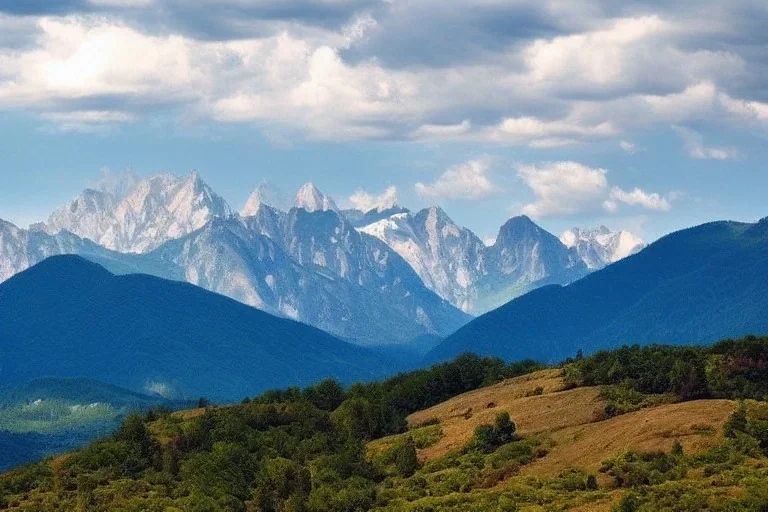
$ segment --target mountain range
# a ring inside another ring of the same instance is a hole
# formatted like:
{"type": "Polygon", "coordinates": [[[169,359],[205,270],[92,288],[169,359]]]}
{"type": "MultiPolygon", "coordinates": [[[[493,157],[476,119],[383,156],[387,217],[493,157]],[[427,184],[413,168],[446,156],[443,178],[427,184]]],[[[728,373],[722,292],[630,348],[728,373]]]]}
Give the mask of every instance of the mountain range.
{"type": "Polygon", "coordinates": [[[373,379],[389,373],[391,369],[379,356],[308,325],[271,315],[231,299],[188,284],[140,274],[117,276],[98,265],[76,255],[51,257],[0,284],[0,337],[0,386],[14,386],[45,377],[85,377],[132,390],[173,398],[205,395],[215,399],[234,400],[267,388],[309,384],[328,376],[347,382],[373,379]]]}
{"type": "Polygon", "coordinates": [[[80,196],[51,214],[47,222],[41,227],[51,235],[65,230],[115,251],[142,253],[154,249],[169,240],[178,238],[202,227],[213,218],[231,216],[232,212],[225,200],[216,194],[203,181],[195,171],[182,178],[166,173],[139,180],[131,175],[127,175],[123,186],[115,188],[86,189],[80,196]]]}
{"type": "Polygon", "coordinates": [[[568,248],[574,248],[581,259],[590,270],[600,269],[619,260],[636,253],[644,248],[644,242],[634,234],[624,230],[613,232],[603,225],[595,229],[584,229],[574,228],[564,231],[559,237],[561,242],[568,248]]]}
{"type": "Polygon", "coordinates": [[[631,343],[700,344],[709,343],[725,338],[768,333],[768,218],[753,224],[722,221],[706,224],[667,235],[636,254],[606,267],[568,286],[553,285],[537,289],[471,322],[446,339],[426,356],[426,362],[446,360],[467,351],[514,360],[526,358],[555,362],[575,356],[579,349],[586,353],[631,343]]]}
{"type": "Polygon", "coordinates": [[[368,211],[344,210],[311,183],[303,185],[289,209],[273,190],[263,186],[254,191],[239,215],[194,172],[182,178],[167,174],[140,179],[129,173],[90,189],[50,215],[46,222],[22,229],[0,220],[0,282],[53,254],[80,254],[118,274],[143,273],[168,279],[183,280],[272,313],[316,326],[344,339],[367,345],[406,343],[423,336],[447,336],[476,315],[486,312],[532,289],[550,283],[567,284],[636,250],[642,243],[628,232],[613,234],[603,228],[594,236],[585,236],[592,231],[571,230],[579,235],[559,239],[524,217],[511,218],[500,230],[495,243],[488,247],[468,229],[455,224],[439,206],[412,212],[393,203],[368,211]]]}

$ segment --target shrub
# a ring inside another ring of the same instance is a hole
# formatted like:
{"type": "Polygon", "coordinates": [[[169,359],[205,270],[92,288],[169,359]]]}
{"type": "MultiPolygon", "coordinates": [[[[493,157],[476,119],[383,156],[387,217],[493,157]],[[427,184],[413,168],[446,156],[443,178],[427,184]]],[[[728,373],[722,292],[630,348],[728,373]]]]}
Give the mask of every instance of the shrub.
{"type": "Polygon", "coordinates": [[[596,419],[607,419],[622,414],[665,403],[671,403],[677,401],[676,397],[670,393],[657,395],[643,393],[633,388],[627,381],[618,385],[605,386],[601,392],[601,397],[607,401],[607,403],[603,411],[602,417],[596,419]]]}
{"type": "Polygon", "coordinates": [[[511,420],[508,412],[502,411],[496,415],[494,425],[483,424],[476,427],[473,439],[469,446],[470,448],[484,452],[489,453],[500,446],[515,440],[516,425],[511,420]]]}
{"type": "Polygon", "coordinates": [[[527,391],[525,394],[526,397],[537,396],[543,395],[544,393],[544,389],[542,386],[538,386],[532,390],[527,391]]]}
{"type": "Polygon", "coordinates": [[[637,512],[640,508],[640,502],[637,496],[633,493],[626,493],[622,498],[616,508],[617,512],[637,512]]]}
{"type": "Polygon", "coordinates": [[[724,435],[729,438],[736,438],[738,433],[746,433],[748,425],[747,410],[746,404],[742,400],[739,404],[737,409],[729,418],[724,425],[724,435]]]}
{"type": "Polygon", "coordinates": [[[624,454],[604,462],[600,471],[613,476],[618,486],[623,487],[635,487],[645,485],[656,485],[668,480],[679,480],[687,474],[687,466],[682,458],[659,452],[638,453],[633,451],[629,451],[624,454]]]}
{"type": "Polygon", "coordinates": [[[411,437],[407,437],[405,441],[395,448],[394,458],[395,464],[399,474],[404,477],[409,477],[413,475],[419,466],[416,449],[416,445],[411,437]]]}
{"type": "Polygon", "coordinates": [[[431,425],[410,430],[409,435],[413,440],[417,449],[423,449],[434,445],[443,437],[443,431],[439,424],[433,424],[431,425]]]}
{"type": "MultiPolygon", "coordinates": [[[[588,476],[580,471],[571,469],[563,472],[558,476],[559,484],[565,491],[582,491],[587,489],[588,476]]],[[[589,475],[593,478],[595,476],[589,475]]],[[[596,479],[595,484],[596,486],[596,479]]]]}

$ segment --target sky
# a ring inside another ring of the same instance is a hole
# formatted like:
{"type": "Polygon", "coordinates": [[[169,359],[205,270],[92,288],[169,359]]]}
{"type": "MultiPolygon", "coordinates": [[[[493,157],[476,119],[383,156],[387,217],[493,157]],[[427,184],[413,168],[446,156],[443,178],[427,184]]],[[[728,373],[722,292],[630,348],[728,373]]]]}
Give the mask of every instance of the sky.
{"type": "Polygon", "coordinates": [[[0,218],[25,226],[42,219],[106,173],[130,169],[142,176],[168,171],[182,176],[194,169],[237,210],[254,187],[265,180],[289,194],[310,180],[344,207],[369,207],[396,195],[398,204],[414,209],[438,203],[455,221],[490,239],[507,218],[524,213],[550,231],[601,225],[631,231],[650,241],[676,229],[718,219],[753,221],[768,215],[768,50],[768,4],[763,0],[667,2],[657,1],[567,0],[6,0],[0,3],[0,218]]]}

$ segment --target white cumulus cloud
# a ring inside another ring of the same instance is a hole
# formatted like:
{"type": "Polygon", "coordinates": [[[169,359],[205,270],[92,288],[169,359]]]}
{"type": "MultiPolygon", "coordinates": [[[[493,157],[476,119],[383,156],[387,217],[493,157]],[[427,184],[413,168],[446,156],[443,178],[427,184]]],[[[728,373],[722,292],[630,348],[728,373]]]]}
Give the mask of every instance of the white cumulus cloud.
{"type": "Polygon", "coordinates": [[[630,191],[626,191],[619,187],[612,187],[609,197],[604,203],[605,209],[611,212],[618,210],[618,203],[622,203],[632,206],[639,206],[649,210],[662,211],[669,211],[671,207],[670,200],[662,196],[658,193],[650,193],[636,187],[630,191]]]}
{"type": "Polygon", "coordinates": [[[605,169],[592,168],[576,162],[568,161],[546,163],[539,165],[525,165],[518,167],[518,175],[533,192],[536,197],[535,201],[523,206],[522,213],[535,217],[542,217],[554,215],[569,215],[591,208],[604,197],[608,186],[605,169]]]}
{"type": "Polygon", "coordinates": [[[451,167],[433,182],[427,184],[419,182],[415,184],[415,190],[422,198],[466,199],[473,200],[486,198],[498,191],[498,187],[488,178],[489,162],[485,159],[476,159],[451,167]]]}
{"type": "Polygon", "coordinates": [[[522,165],[518,167],[517,172],[522,181],[530,188],[536,198],[533,202],[526,204],[522,207],[522,213],[535,217],[542,217],[560,215],[570,215],[597,210],[601,207],[608,212],[618,211],[620,204],[636,206],[655,211],[668,211],[671,207],[672,195],[665,197],[657,193],[650,193],[638,188],[628,191],[616,186],[610,186],[606,169],[592,167],[573,161],[559,161],[533,165],[522,165]]]}
{"type": "Polygon", "coordinates": [[[385,191],[378,195],[369,193],[362,189],[357,190],[354,194],[349,197],[348,201],[352,208],[358,210],[365,212],[373,210],[383,211],[393,207],[397,204],[397,190],[395,186],[388,186],[385,191]]]}
{"type": "Polygon", "coordinates": [[[768,106],[762,94],[768,65],[754,49],[762,24],[748,8],[705,1],[694,17],[684,15],[672,4],[636,1],[610,7],[579,2],[472,0],[465,1],[380,2],[373,0],[309,0],[285,9],[285,2],[229,0],[182,2],[175,0],[87,0],[56,7],[37,1],[39,15],[0,14],[0,111],[16,110],[71,124],[64,112],[102,112],[100,121],[85,124],[116,124],[158,116],[174,116],[186,122],[249,123],[277,132],[297,130],[312,139],[454,140],[550,148],[620,137],[638,127],[696,122],[762,125],[768,121],[768,106]],[[427,14],[461,37],[449,38],[423,21],[427,14]],[[500,29],[497,19],[510,20],[508,28],[500,29]],[[548,30],[527,30],[529,22],[548,30]]]}

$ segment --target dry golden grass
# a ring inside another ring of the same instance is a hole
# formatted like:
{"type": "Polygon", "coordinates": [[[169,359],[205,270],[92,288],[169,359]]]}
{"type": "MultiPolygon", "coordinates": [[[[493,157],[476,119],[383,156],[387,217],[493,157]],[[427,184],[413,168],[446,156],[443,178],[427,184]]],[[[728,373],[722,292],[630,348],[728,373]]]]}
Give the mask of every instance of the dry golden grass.
{"type": "Polygon", "coordinates": [[[441,456],[453,450],[462,448],[471,438],[477,425],[492,423],[497,413],[507,411],[515,422],[521,435],[553,430],[591,422],[596,412],[603,409],[605,403],[600,397],[600,388],[596,387],[560,391],[563,387],[560,370],[545,370],[508,380],[495,385],[463,394],[428,409],[413,414],[407,418],[410,425],[417,425],[433,418],[439,418],[444,435],[434,446],[418,451],[421,460],[430,460],[441,456]],[[528,396],[538,387],[543,388],[543,395],[528,396]]]}
{"type": "Polygon", "coordinates": [[[573,426],[551,432],[548,436],[556,443],[547,456],[524,468],[524,474],[553,476],[569,468],[576,468],[591,472],[597,471],[604,460],[630,449],[641,451],[670,451],[675,439],[679,439],[687,453],[694,453],[710,447],[721,441],[723,424],[736,408],[735,402],[727,400],[700,400],[689,402],[663,405],[626,414],[607,420],[583,425],[573,426]]]}
{"type": "MultiPolygon", "coordinates": [[[[409,416],[408,421],[412,427],[435,417],[440,420],[443,436],[435,445],[419,451],[420,460],[431,460],[463,447],[470,441],[475,428],[480,424],[493,422],[496,414],[501,411],[508,411],[521,434],[543,433],[554,442],[548,455],[525,468],[524,474],[554,476],[570,467],[596,472],[604,460],[630,449],[641,451],[670,450],[675,440],[679,439],[686,451],[692,453],[708,448],[721,441],[723,424],[736,407],[732,400],[705,400],[663,405],[626,414],[604,421],[595,421],[606,402],[600,397],[601,387],[586,387],[562,391],[563,385],[560,369],[537,372],[457,396],[447,401],[409,416]],[[531,396],[536,387],[543,388],[543,394],[531,396]]],[[[610,506],[610,502],[592,504],[597,511],[610,506]]],[[[391,440],[379,440],[383,447],[391,440]]]]}
{"type": "Polygon", "coordinates": [[[620,499],[622,493],[620,490],[612,493],[606,498],[590,503],[568,509],[571,512],[610,512],[613,508],[614,504],[620,499]]]}
{"type": "Polygon", "coordinates": [[[188,409],[174,412],[172,415],[186,421],[201,416],[205,414],[206,408],[195,408],[193,409],[188,409]]]}

